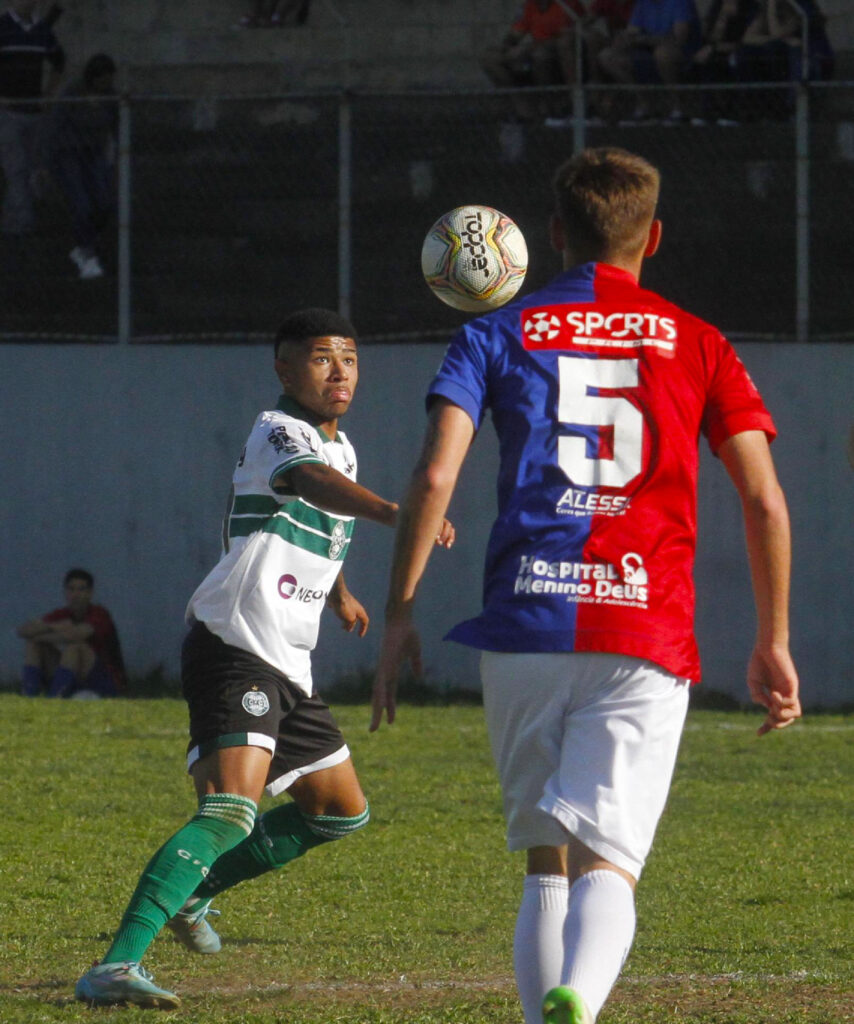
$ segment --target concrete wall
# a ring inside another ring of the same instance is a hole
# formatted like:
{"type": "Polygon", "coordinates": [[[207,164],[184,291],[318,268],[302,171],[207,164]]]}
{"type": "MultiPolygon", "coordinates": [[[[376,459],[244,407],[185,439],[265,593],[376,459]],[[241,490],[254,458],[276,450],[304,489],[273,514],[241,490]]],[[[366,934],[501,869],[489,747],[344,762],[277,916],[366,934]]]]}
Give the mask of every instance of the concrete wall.
{"type": "MultiPolygon", "coordinates": [[[[485,46],[501,37],[518,6],[518,0],[394,0],[314,0],[306,26],[247,31],[234,27],[251,5],[250,0],[156,0],[152,2],[109,0],[62,0],[65,11],[56,31],[67,48],[72,65],[80,65],[90,53],[106,49],[129,68],[134,88],[166,92],[263,91],[342,86],[349,75],[351,84],[376,88],[400,88],[444,85],[480,87],[487,84],[476,58],[485,46]]],[[[822,0],[831,38],[836,49],[854,49],[854,11],[850,0],[822,0]]],[[[698,8],[703,12],[709,0],[698,0],[698,8]]]]}
{"type": "MultiPolygon", "coordinates": [[[[61,603],[61,576],[70,565],[81,564],[95,572],[98,598],[114,612],[132,671],[142,672],[162,663],[171,674],[176,671],[185,602],[198,581],[218,557],[219,525],[233,464],[258,410],[277,398],[267,347],[170,347],[22,346],[0,346],[2,465],[0,472],[0,530],[4,586],[0,592],[0,677],[16,675],[21,652],[12,627],[61,603]]],[[[854,661],[852,531],[854,476],[845,458],[845,441],[854,413],[854,347],[750,344],[739,349],[778,421],[777,466],[791,502],[795,542],[793,644],[808,701],[831,706],[854,700],[851,666],[854,661]]],[[[439,641],[446,628],[479,609],[482,556],[494,509],[495,441],[488,425],[477,440],[451,511],[460,537],[452,553],[435,552],[419,601],[427,668],[434,682],[477,687],[476,653],[439,641]]],[[[700,498],[698,630],[708,686],[740,696],[753,628],[738,502],[720,466],[706,456],[700,498]]],[[[360,391],[344,426],[360,454],[360,480],[388,497],[400,497],[423,430],[421,397],[442,355],[442,345],[364,347],[360,391]]],[[[342,633],[327,615],[315,661],[318,680],[371,665],[375,658],[391,545],[391,531],[361,523],[345,570],[349,584],[374,616],[374,627],[362,641],[342,633]]]]}

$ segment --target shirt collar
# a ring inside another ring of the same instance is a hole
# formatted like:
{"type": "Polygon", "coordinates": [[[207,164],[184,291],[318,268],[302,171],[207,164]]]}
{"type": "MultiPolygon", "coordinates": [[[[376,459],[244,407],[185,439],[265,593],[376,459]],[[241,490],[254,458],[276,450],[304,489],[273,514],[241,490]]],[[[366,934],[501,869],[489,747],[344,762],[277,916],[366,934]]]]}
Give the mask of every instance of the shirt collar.
{"type": "Polygon", "coordinates": [[[300,404],[290,397],[283,394],[279,396],[276,409],[294,417],[294,418],[306,420],[315,428],[325,442],[334,441],[340,443],[340,431],[334,438],[330,438],[322,429],[313,422],[315,418],[311,412],[303,408],[300,404]]]}

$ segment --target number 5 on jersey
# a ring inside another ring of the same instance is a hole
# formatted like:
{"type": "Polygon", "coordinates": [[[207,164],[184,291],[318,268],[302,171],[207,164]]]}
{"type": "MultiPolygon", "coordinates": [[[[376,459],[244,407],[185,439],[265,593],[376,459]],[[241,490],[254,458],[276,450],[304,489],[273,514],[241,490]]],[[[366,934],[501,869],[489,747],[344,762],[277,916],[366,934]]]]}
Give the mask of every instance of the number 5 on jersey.
{"type": "Polygon", "coordinates": [[[588,487],[603,486],[623,488],[641,472],[642,462],[644,422],[642,412],[624,396],[590,393],[596,391],[638,387],[638,359],[593,359],[575,356],[558,356],[559,379],[558,420],[570,427],[611,427],[613,431],[613,455],[589,454],[588,438],[581,435],[565,435],[558,438],[557,454],[559,467],[573,484],[588,487]]]}

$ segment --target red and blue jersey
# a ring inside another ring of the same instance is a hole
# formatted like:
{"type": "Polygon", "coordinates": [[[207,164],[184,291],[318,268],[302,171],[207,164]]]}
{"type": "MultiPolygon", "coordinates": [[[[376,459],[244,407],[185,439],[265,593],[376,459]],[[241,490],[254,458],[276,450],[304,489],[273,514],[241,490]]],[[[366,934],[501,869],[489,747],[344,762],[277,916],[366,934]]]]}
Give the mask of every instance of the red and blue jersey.
{"type": "Polygon", "coordinates": [[[630,273],[609,265],[590,263],[567,270],[542,289],[466,324],[453,339],[427,397],[443,396],[467,412],[477,429],[489,409],[499,439],[498,514],[487,547],[482,614],[455,627],[446,637],[487,651],[620,653],[656,662],[677,675],[699,680],[699,658],[693,629],[698,441],[702,432],[715,452],[727,438],[747,430],[763,430],[771,440],[776,430],[759,394],[735,351],[716,329],[641,287],[630,273]]]}

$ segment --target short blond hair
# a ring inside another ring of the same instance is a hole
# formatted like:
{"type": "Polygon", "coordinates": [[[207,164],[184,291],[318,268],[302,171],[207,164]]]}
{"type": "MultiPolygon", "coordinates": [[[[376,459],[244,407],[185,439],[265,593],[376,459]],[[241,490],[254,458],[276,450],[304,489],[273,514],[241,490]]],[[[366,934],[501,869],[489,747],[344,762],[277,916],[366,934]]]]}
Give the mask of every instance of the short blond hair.
{"type": "Polygon", "coordinates": [[[574,256],[584,260],[599,260],[635,254],[645,245],[650,226],[654,218],[660,189],[660,175],[657,169],[642,157],[616,147],[587,148],[562,164],[555,173],[553,183],[557,214],[563,226],[566,247],[574,256]]]}

